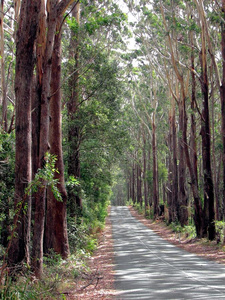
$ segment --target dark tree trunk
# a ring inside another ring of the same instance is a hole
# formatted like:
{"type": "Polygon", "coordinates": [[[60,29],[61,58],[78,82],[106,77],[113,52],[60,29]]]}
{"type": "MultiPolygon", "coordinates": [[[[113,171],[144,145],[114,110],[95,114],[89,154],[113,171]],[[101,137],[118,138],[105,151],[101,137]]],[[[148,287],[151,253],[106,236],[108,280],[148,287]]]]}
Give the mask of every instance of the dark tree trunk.
{"type": "MultiPolygon", "coordinates": [[[[204,45],[200,55],[200,59],[202,72],[201,79],[201,85],[203,97],[202,123],[201,129],[202,143],[203,166],[204,178],[204,224],[205,222],[204,231],[206,235],[208,230],[208,236],[209,240],[213,240],[215,237],[215,226],[214,221],[215,217],[214,204],[214,190],[212,177],[211,166],[211,143],[210,139],[211,137],[210,132],[209,109],[208,81],[207,68],[206,55],[206,51],[204,45]]],[[[201,42],[204,44],[204,41],[201,42]]]]}
{"type": "MultiPolygon", "coordinates": [[[[194,200],[194,222],[195,224],[197,237],[202,238],[203,236],[203,226],[204,228],[203,220],[201,200],[199,195],[198,188],[198,180],[197,157],[196,133],[195,111],[196,109],[196,82],[194,73],[192,73],[192,92],[191,107],[192,111],[191,120],[191,138],[190,143],[191,155],[189,155],[188,145],[187,138],[187,123],[186,104],[184,107],[184,132],[183,130],[184,147],[187,165],[190,175],[192,192],[194,200]]],[[[195,69],[194,58],[194,49],[193,47],[191,57],[191,63],[193,70],[195,69]]],[[[191,37],[192,44],[193,42],[191,37]]]]}
{"type": "MultiPolygon", "coordinates": [[[[39,121],[40,127],[38,141],[38,149],[36,153],[38,153],[38,168],[43,168],[45,165],[45,156],[47,151],[48,153],[50,149],[49,140],[49,101],[51,98],[51,94],[50,85],[52,68],[53,50],[56,32],[56,25],[58,20],[61,20],[61,18],[66,9],[74,0],[66,0],[62,1],[56,0],[49,0],[47,7],[48,11],[47,26],[45,24],[45,18],[44,13],[41,17],[39,30],[41,31],[40,36],[41,40],[43,37],[43,42],[41,45],[45,48],[40,55],[45,55],[40,59],[39,57],[37,66],[39,87],[38,88],[40,103],[39,107],[40,111],[40,117],[39,121]],[[45,34],[46,34],[46,43],[45,42],[45,34]]],[[[40,188],[38,192],[35,196],[35,212],[34,223],[33,246],[33,268],[37,277],[41,277],[43,269],[43,249],[44,229],[46,202],[46,184],[48,183],[43,180],[43,188],[40,188]]],[[[62,213],[65,217],[65,212],[62,207],[62,213]]],[[[57,211],[51,212],[57,215],[57,211]]],[[[45,1],[41,3],[44,5],[45,1]]],[[[59,85],[57,89],[61,87],[59,85]]],[[[56,210],[59,209],[55,207],[56,210]]]]}
{"type": "Polygon", "coordinates": [[[172,109],[171,121],[172,131],[172,150],[171,148],[172,154],[172,194],[171,213],[171,221],[173,222],[177,219],[178,203],[178,166],[177,162],[178,162],[177,156],[178,158],[177,149],[177,132],[176,128],[175,111],[175,101],[173,100],[174,101],[172,109]]]}
{"type": "Polygon", "coordinates": [[[167,190],[166,188],[167,193],[167,197],[168,213],[168,221],[170,224],[173,220],[173,218],[172,203],[173,203],[172,198],[173,194],[172,193],[173,187],[172,189],[173,175],[173,169],[172,144],[172,116],[170,112],[169,121],[169,126],[168,145],[169,150],[168,163],[168,175],[167,190]]]}
{"type": "Polygon", "coordinates": [[[147,184],[147,172],[146,159],[147,161],[146,154],[146,139],[145,135],[144,128],[142,128],[143,144],[143,173],[144,189],[144,195],[145,211],[145,216],[146,214],[146,210],[148,206],[148,200],[147,195],[148,197],[147,184]]]}
{"type": "Polygon", "coordinates": [[[67,217],[66,211],[67,195],[64,182],[64,168],[62,146],[61,105],[61,88],[60,90],[61,82],[61,33],[58,31],[63,20],[59,18],[57,26],[52,59],[51,93],[52,96],[50,100],[50,123],[49,136],[50,152],[52,155],[56,155],[57,159],[55,167],[59,171],[55,173],[55,177],[58,181],[58,188],[63,200],[59,202],[54,196],[52,192],[50,191],[47,198],[46,225],[45,223],[45,250],[53,249],[53,250],[64,258],[68,257],[69,253],[69,247],[67,231],[67,217]]]}
{"type": "Polygon", "coordinates": [[[136,202],[135,189],[135,164],[133,161],[132,176],[132,200],[134,204],[136,202]]]}
{"type": "Polygon", "coordinates": [[[154,217],[156,218],[159,214],[159,200],[158,181],[158,170],[157,157],[157,153],[156,134],[156,130],[155,119],[155,115],[153,116],[152,127],[152,146],[153,164],[153,194],[154,212],[154,217]]]}
{"type": "MultiPolygon", "coordinates": [[[[45,166],[45,156],[49,149],[49,104],[50,88],[50,84],[52,61],[52,55],[54,42],[54,38],[56,29],[56,11],[55,7],[57,3],[57,0],[50,2],[48,21],[46,41],[46,45],[44,53],[43,62],[42,80],[40,88],[40,126],[38,146],[39,146],[38,153],[39,154],[38,161],[38,168],[40,169],[45,166]]],[[[39,189],[35,196],[35,205],[34,226],[33,243],[33,247],[32,260],[33,268],[37,277],[41,277],[43,270],[43,248],[44,228],[45,216],[46,194],[46,182],[42,181],[43,187],[39,189]]],[[[41,30],[46,30],[46,27],[38,29],[41,30]]],[[[43,19],[46,17],[42,15],[43,19]]]]}
{"type": "Polygon", "coordinates": [[[179,101],[179,132],[180,130],[179,139],[179,194],[178,198],[179,200],[178,215],[178,219],[182,227],[188,224],[188,199],[186,191],[185,182],[186,184],[186,162],[185,158],[184,147],[185,147],[183,138],[184,124],[184,107],[185,97],[183,93],[182,98],[183,99],[179,101]]]}
{"type": "Polygon", "coordinates": [[[136,165],[136,182],[137,198],[137,204],[138,202],[141,206],[142,208],[142,191],[141,187],[142,183],[141,176],[141,172],[140,161],[138,161],[136,165]]]}
{"type": "Polygon", "coordinates": [[[15,126],[16,132],[15,182],[15,212],[22,205],[22,209],[16,213],[20,213],[19,219],[15,225],[16,227],[16,237],[13,238],[8,257],[9,263],[11,265],[16,264],[25,259],[29,263],[30,256],[29,252],[30,230],[30,209],[31,205],[30,198],[25,196],[25,190],[31,180],[32,173],[31,168],[31,94],[33,73],[35,60],[34,49],[38,26],[38,20],[40,8],[40,1],[36,0],[33,1],[23,0],[21,6],[19,25],[17,33],[16,56],[15,84],[16,104],[16,122],[15,126]]]}

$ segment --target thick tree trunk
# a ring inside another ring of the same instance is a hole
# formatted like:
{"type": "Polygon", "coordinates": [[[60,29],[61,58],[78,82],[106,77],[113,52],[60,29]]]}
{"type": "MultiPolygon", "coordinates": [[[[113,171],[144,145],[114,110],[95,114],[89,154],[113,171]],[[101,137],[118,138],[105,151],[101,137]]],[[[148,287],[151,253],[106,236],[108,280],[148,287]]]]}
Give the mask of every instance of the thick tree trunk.
{"type": "Polygon", "coordinates": [[[35,58],[34,53],[34,45],[37,33],[38,25],[38,20],[40,9],[40,0],[35,0],[31,1],[27,0],[23,0],[21,6],[19,25],[17,33],[16,64],[15,86],[16,102],[16,136],[15,179],[15,212],[20,204],[25,208],[20,211],[20,216],[16,225],[16,237],[13,238],[8,258],[10,265],[15,264],[20,262],[26,258],[26,260],[29,264],[29,251],[30,229],[30,202],[29,197],[27,197],[28,201],[25,201],[25,190],[31,179],[31,97],[32,82],[35,58]]]}
{"type": "MultiPolygon", "coordinates": [[[[38,34],[37,39],[36,54],[37,60],[36,73],[36,77],[34,80],[34,84],[32,104],[32,155],[33,179],[41,165],[39,160],[40,148],[40,133],[41,105],[42,85],[43,75],[43,71],[44,57],[46,46],[46,30],[47,26],[46,22],[45,5],[45,1],[41,0],[41,4],[39,24],[38,34]]],[[[40,196],[39,191],[33,195],[33,206],[34,216],[33,237],[32,260],[33,268],[37,277],[41,277],[42,272],[43,256],[43,243],[44,229],[45,207],[45,200],[40,200],[40,196]]],[[[45,195],[44,191],[41,192],[45,195]]]]}
{"type": "MultiPolygon", "coordinates": [[[[50,2],[50,7],[48,21],[48,28],[46,40],[46,45],[43,60],[43,65],[42,84],[40,88],[41,95],[40,96],[40,120],[39,145],[38,154],[39,154],[38,161],[38,168],[43,168],[45,165],[45,156],[49,149],[49,104],[50,88],[50,84],[52,61],[52,55],[54,42],[54,38],[56,29],[56,11],[55,7],[58,1],[56,0],[50,2]]],[[[33,247],[33,268],[37,277],[41,277],[43,270],[43,248],[44,228],[45,216],[46,194],[46,182],[43,182],[43,187],[39,189],[35,196],[35,209],[34,224],[33,247]]]]}
{"type": "Polygon", "coordinates": [[[45,226],[45,250],[53,249],[53,250],[64,258],[68,257],[69,253],[69,247],[67,231],[67,220],[66,211],[67,195],[64,182],[64,168],[62,146],[62,133],[61,110],[61,88],[60,90],[61,83],[61,32],[58,33],[62,20],[62,18],[58,20],[57,32],[55,39],[52,60],[51,92],[50,107],[50,127],[49,134],[50,152],[52,155],[56,155],[57,159],[55,167],[59,171],[55,173],[55,177],[58,181],[58,188],[63,200],[59,202],[54,196],[52,192],[50,191],[47,198],[46,225],[45,226]]]}

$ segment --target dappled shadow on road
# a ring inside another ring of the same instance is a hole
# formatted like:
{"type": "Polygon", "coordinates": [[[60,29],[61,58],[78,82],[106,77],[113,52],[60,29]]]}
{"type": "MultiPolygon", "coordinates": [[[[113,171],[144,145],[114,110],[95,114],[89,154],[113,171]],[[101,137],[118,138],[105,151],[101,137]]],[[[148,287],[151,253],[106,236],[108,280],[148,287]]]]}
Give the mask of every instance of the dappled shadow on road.
{"type": "Polygon", "coordinates": [[[162,239],[159,236],[132,217],[129,211],[126,207],[112,207],[111,218],[113,229],[115,260],[115,285],[119,293],[115,299],[214,299],[225,299],[225,267],[214,262],[209,262],[183,250],[178,248],[162,239]]]}

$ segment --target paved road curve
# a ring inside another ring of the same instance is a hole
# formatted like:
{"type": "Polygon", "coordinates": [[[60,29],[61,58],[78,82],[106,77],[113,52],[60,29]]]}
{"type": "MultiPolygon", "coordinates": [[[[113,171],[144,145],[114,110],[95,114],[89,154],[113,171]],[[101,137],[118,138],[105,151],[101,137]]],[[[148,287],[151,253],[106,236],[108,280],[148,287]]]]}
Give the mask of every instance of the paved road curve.
{"type": "Polygon", "coordinates": [[[225,266],[201,258],[189,253],[170,244],[162,239],[151,230],[132,217],[127,207],[120,206],[111,208],[111,218],[113,229],[113,233],[115,257],[115,281],[116,288],[119,292],[115,299],[147,299],[162,300],[177,299],[199,299],[210,300],[225,299],[225,266]]]}

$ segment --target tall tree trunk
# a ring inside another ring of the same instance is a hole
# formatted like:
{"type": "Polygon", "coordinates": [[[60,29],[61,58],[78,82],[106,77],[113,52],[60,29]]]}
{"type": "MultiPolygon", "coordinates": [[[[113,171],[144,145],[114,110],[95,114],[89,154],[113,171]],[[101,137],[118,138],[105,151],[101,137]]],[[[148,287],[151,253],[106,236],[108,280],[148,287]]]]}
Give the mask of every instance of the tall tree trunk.
{"type": "Polygon", "coordinates": [[[147,194],[148,196],[147,185],[147,172],[146,159],[147,161],[146,154],[146,138],[144,130],[144,128],[142,128],[143,145],[143,173],[144,189],[144,195],[145,211],[145,216],[146,214],[146,210],[148,206],[148,201],[147,194]]]}
{"type": "Polygon", "coordinates": [[[63,200],[61,202],[56,199],[51,191],[49,191],[47,199],[46,224],[45,225],[45,243],[44,243],[46,250],[52,249],[64,258],[68,257],[69,253],[69,247],[67,231],[67,220],[66,211],[67,195],[64,182],[64,168],[62,146],[61,102],[61,88],[60,90],[61,82],[61,32],[59,32],[60,27],[63,20],[62,17],[58,19],[58,25],[56,29],[57,35],[56,33],[55,39],[52,60],[51,92],[50,107],[50,125],[49,134],[50,152],[52,155],[56,155],[57,159],[55,167],[59,171],[55,173],[55,177],[58,181],[58,188],[63,200]]]}
{"type": "MultiPolygon", "coordinates": [[[[46,45],[44,53],[43,62],[43,68],[42,81],[40,89],[40,123],[39,140],[38,147],[39,145],[38,154],[39,154],[38,161],[38,168],[40,169],[45,166],[45,156],[49,149],[49,107],[50,85],[51,72],[52,60],[52,55],[54,42],[54,38],[56,29],[56,16],[57,18],[55,7],[57,3],[57,0],[53,0],[49,2],[48,20],[46,41],[46,45]]],[[[38,278],[41,277],[43,270],[43,248],[44,228],[45,216],[46,194],[46,182],[43,181],[43,187],[39,189],[35,196],[35,210],[34,223],[33,246],[33,254],[32,252],[33,259],[32,263],[35,274],[38,278]]]]}
{"type": "Polygon", "coordinates": [[[134,204],[136,202],[135,189],[135,164],[133,161],[132,174],[132,200],[134,204]]]}
{"type": "Polygon", "coordinates": [[[4,45],[4,29],[3,25],[4,19],[4,0],[1,0],[0,5],[0,49],[1,69],[1,78],[2,98],[2,127],[4,131],[7,131],[8,126],[7,121],[7,90],[5,76],[5,64],[4,45]]]}
{"type": "Polygon", "coordinates": [[[214,202],[214,191],[212,175],[211,166],[211,142],[209,114],[209,110],[208,79],[207,69],[206,50],[205,43],[204,30],[203,28],[202,39],[202,49],[200,53],[201,71],[202,71],[201,78],[201,86],[203,97],[202,123],[201,129],[202,143],[203,166],[204,178],[204,209],[205,235],[208,230],[208,236],[209,240],[213,240],[215,237],[215,226],[214,221],[215,217],[214,202]]]}
{"type": "Polygon", "coordinates": [[[20,262],[25,258],[28,264],[30,259],[29,249],[30,231],[30,198],[26,197],[27,201],[25,201],[25,190],[31,180],[32,173],[31,168],[31,96],[32,82],[35,59],[34,50],[34,46],[37,33],[40,8],[40,0],[35,0],[31,1],[27,0],[23,0],[21,5],[19,25],[17,33],[16,56],[15,95],[16,93],[16,142],[15,173],[15,213],[19,205],[22,205],[24,209],[21,210],[19,219],[16,225],[16,237],[13,238],[8,258],[10,264],[15,264],[20,262]]]}
{"type": "MultiPolygon", "coordinates": [[[[197,157],[196,133],[195,111],[196,109],[196,80],[193,71],[191,75],[192,77],[192,90],[191,107],[192,111],[191,120],[191,135],[190,142],[191,156],[189,153],[187,138],[187,123],[186,104],[184,107],[184,129],[183,133],[184,147],[187,165],[190,175],[192,192],[194,200],[194,221],[196,229],[196,233],[199,238],[203,237],[203,226],[204,228],[203,220],[201,200],[199,195],[198,188],[198,180],[197,157]]],[[[195,70],[194,55],[194,48],[192,45],[191,61],[192,69],[195,70]]],[[[191,33],[191,43],[193,46],[193,33],[191,33]]]]}
{"type": "Polygon", "coordinates": [[[140,161],[139,158],[136,164],[136,182],[137,198],[137,204],[138,202],[141,206],[142,208],[142,195],[141,186],[142,182],[141,181],[141,170],[140,161]]]}
{"type": "MultiPolygon", "coordinates": [[[[79,29],[76,33],[71,29],[70,52],[71,61],[75,61],[75,63],[72,67],[71,73],[73,73],[69,81],[69,87],[70,91],[69,100],[67,104],[68,114],[68,127],[69,125],[68,134],[68,142],[69,146],[68,151],[68,175],[73,176],[78,179],[80,178],[80,141],[81,139],[80,134],[80,130],[78,117],[79,99],[79,29]]],[[[78,185],[76,188],[76,192],[70,190],[68,194],[69,200],[70,212],[71,218],[81,214],[82,204],[81,193],[80,188],[78,185]]],[[[78,27],[80,24],[80,3],[78,2],[72,11],[72,15],[77,23],[78,27]]]]}
{"type": "Polygon", "coordinates": [[[167,198],[168,216],[168,222],[171,223],[173,219],[172,208],[172,188],[173,174],[173,170],[172,147],[172,111],[170,108],[169,117],[169,129],[168,140],[168,144],[169,154],[167,159],[168,175],[167,188],[166,186],[167,198]]]}
{"type": "Polygon", "coordinates": [[[223,218],[225,221],[225,0],[222,0],[222,10],[223,22],[221,22],[222,26],[221,31],[221,43],[222,61],[222,65],[223,69],[222,76],[222,84],[220,88],[221,100],[221,110],[222,126],[221,131],[222,135],[223,151],[222,157],[223,165],[223,218]]]}
{"type": "MultiPolygon", "coordinates": [[[[149,178],[147,178],[147,189],[148,193],[147,198],[148,196],[148,202],[150,209],[150,213],[151,215],[152,199],[152,189],[151,184],[149,180],[149,178]]],[[[147,162],[147,167],[148,177],[151,171],[151,148],[149,144],[148,145],[147,162]]]]}
{"type": "Polygon", "coordinates": [[[158,180],[158,170],[157,153],[156,134],[155,114],[155,112],[153,112],[152,125],[152,146],[153,164],[153,194],[154,212],[154,217],[157,217],[159,214],[159,199],[158,180]]]}
{"type": "Polygon", "coordinates": [[[173,98],[172,103],[172,113],[171,117],[172,135],[172,149],[171,149],[173,154],[172,163],[172,197],[171,210],[172,212],[171,217],[172,217],[171,221],[173,222],[176,220],[177,216],[178,196],[178,168],[177,164],[178,160],[177,145],[177,132],[176,128],[175,111],[175,101],[173,98]]]}
{"type": "Polygon", "coordinates": [[[182,99],[180,100],[178,106],[179,104],[179,197],[178,218],[179,221],[182,227],[188,224],[188,198],[187,196],[185,184],[186,180],[186,163],[184,149],[183,133],[184,129],[184,104],[185,100],[184,95],[182,95],[182,99]]]}
{"type": "Polygon", "coordinates": [[[210,115],[212,122],[211,120],[212,132],[212,173],[214,185],[215,206],[215,219],[217,220],[221,220],[219,210],[220,212],[220,200],[219,202],[220,191],[218,182],[217,177],[217,170],[220,169],[219,164],[217,164],[215,144],[215,138],[216,140],[215,133],[215,108],[214,110],[215,99],[214,82],[213,78],[214,76],[213,67],[211,64],[210,71],[211,93],[211,117],[210,115]]]}
{"type": "MultiPolygon", "coordinates": [[[[52,62],[52,58],[56,28],[57,20],[62,16],[66,9],[74,0],[66,0],[62,1],[56,0],[48,0],[47,2],[48,16],[47,23],[46,46],[42,44],[42,46],[45,46],[43,61],[43,65],[41,66],[43,69],[41,74],[42,78],[41,85],[39,88],[40,96],[40,117],[39,124],[40,128],[39,135],[38,146],[39,148],[37,152],[39,156],[38,159],[38,168],[43,168],[45,165],[45,158],[46,152],[50,151],[49,140],[49,110],[50,90],[50,86],[52,62]]],[[[43,181],[43,187],[39,189],[38,193],[36,194],[35,201],[35,219],[34,224],[33,247],[33,268],[37,277],[41,277],[43,270],[43,249],[44,227],[45,216],[46,196],[46,186],[47,182],[43,181]]]]}

